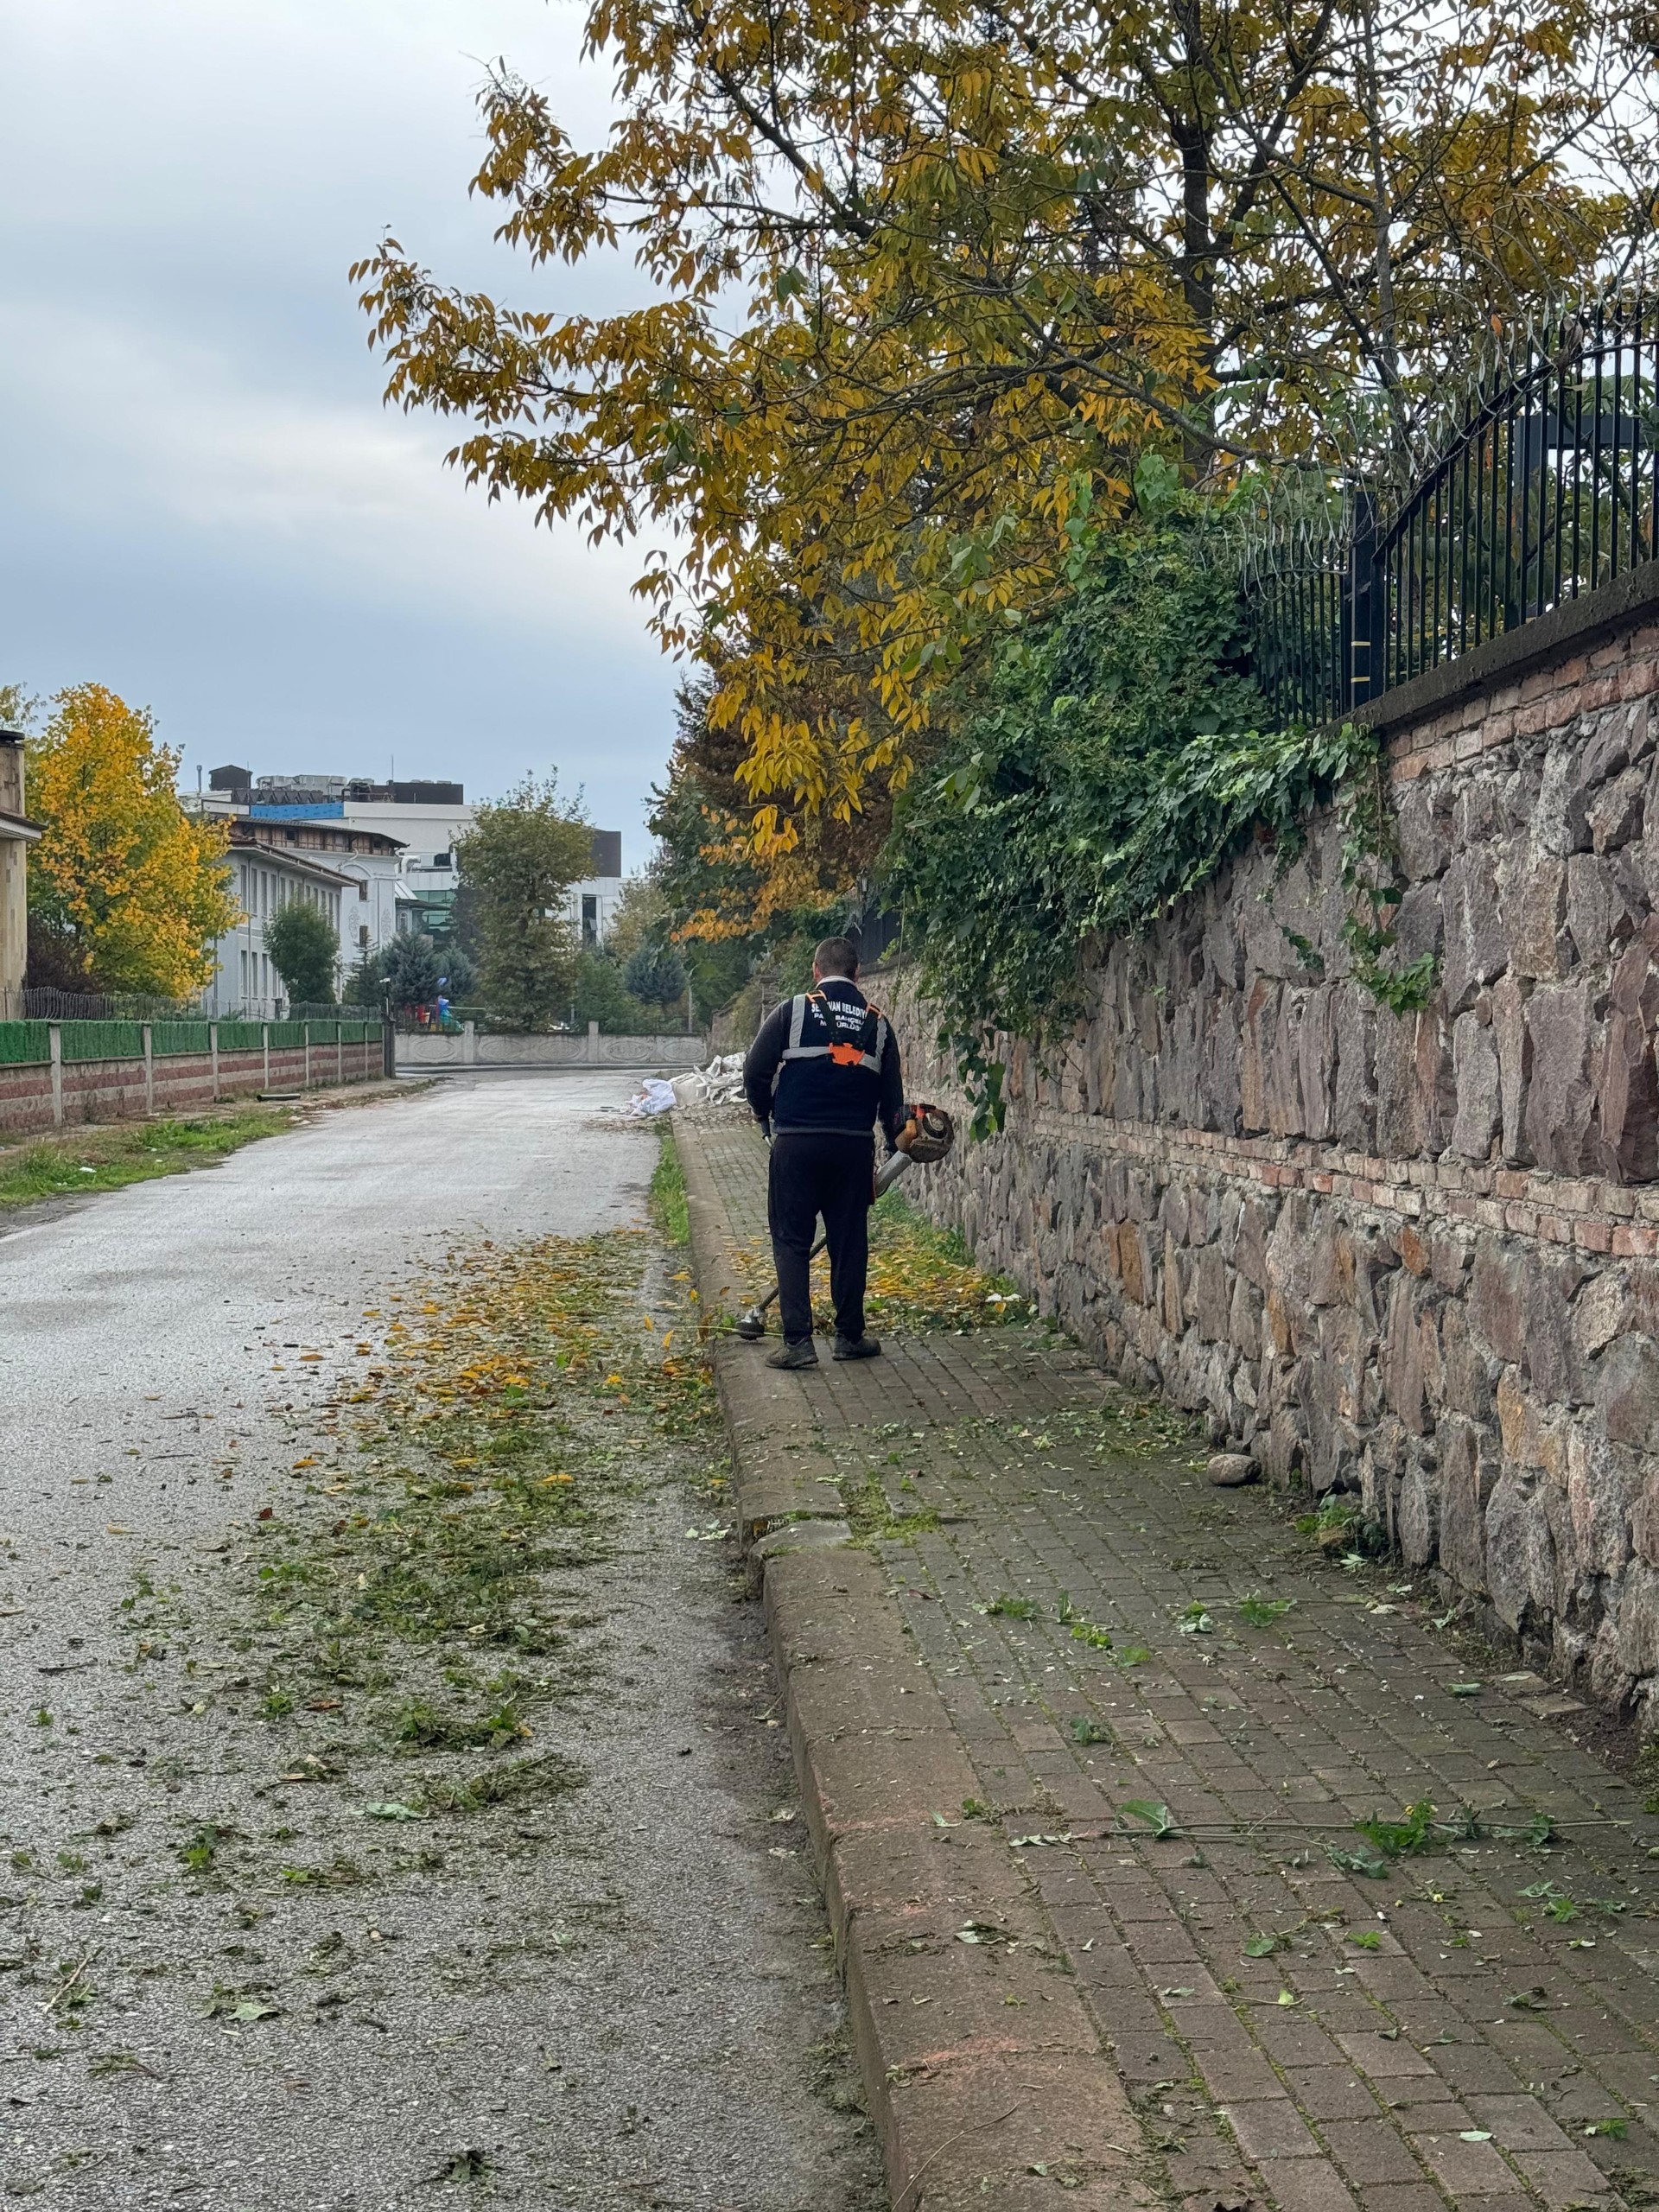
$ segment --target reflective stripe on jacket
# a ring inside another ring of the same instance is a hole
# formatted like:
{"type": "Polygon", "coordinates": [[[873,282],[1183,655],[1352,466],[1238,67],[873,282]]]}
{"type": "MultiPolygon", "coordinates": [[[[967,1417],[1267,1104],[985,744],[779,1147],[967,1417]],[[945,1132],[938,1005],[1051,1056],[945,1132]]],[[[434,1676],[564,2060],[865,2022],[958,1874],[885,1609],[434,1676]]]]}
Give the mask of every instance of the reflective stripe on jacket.
{"type": "Polygon", "coordinates": [[[890,1032],[885,1014],[868,1004],[860,1007],[819,991],[798,995],[791,1001],[788,1040],[772,1080],[774,1097],[788,1063],[827,1058],[836,1068],[860,1068],[879,1077],[890,1032]]]}
{"type": "Polygon", "coordinates": [[[830,977],[818,988],[779,1005],[763,1024],[746,1059],[745,1090],[755,1117],[777,1129],[868,1135],[879,1120],[891,1142],[904,1122],[904,1103],[897,1043],[885,1014],[868,1004],[850,979],[830,977]]]}

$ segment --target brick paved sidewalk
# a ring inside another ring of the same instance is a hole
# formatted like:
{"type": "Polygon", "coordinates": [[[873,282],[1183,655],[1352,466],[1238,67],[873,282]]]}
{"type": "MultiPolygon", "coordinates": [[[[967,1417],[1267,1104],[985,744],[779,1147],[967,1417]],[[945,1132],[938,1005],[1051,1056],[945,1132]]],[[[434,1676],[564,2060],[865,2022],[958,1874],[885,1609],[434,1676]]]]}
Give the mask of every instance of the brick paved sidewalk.
{"type": "MultiPolygon", "coordinates": [[[[1295,1531],[1283,1501],[1258,1490],[1224,1491],[1063,1339],[1013,1328],[894,1339],[883,1362],[779,1376],[754,1347],[722,1344],[717,1361],[736,1445],[738,1510],[759,1556],[803,1775],[899,2212],[1068,2202],[1377,2212],[1659,2205],[1659,1827],[1634,1788],[1576,1739],[1592,1716],[1503,1657],[1476,1663],[1436,1626],[1437,1592],[1385,1564],[1345,1568],[1295,1531]],[[1427,1800],[1440,1823],[1419,1850],[1355,1831],[1427,1800]]],[[[680,1119],[701,1280],[711,1302],[739,1303],[763,1242],[764,1152],[741,1122],[680,1119]]]]}

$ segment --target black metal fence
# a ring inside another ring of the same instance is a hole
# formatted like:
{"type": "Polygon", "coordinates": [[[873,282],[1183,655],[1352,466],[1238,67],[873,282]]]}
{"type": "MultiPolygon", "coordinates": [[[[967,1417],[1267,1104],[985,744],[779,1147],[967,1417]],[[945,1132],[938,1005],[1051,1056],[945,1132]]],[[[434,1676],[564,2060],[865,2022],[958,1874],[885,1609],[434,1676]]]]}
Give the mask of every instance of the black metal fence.
{"type": "Polygon", "coordinates": [[[1659,294],[1631,290],[1558,315],[1502,353],[1472,383],[1435,456],[1395,501],[1365,484],[1310,483],[1258,531],[1247,550],[1243,575],[1258,683],[1282,716],[1313,723],[1335,719],[1447,660],[1594,589],[1659,553],[1659,294]]]}

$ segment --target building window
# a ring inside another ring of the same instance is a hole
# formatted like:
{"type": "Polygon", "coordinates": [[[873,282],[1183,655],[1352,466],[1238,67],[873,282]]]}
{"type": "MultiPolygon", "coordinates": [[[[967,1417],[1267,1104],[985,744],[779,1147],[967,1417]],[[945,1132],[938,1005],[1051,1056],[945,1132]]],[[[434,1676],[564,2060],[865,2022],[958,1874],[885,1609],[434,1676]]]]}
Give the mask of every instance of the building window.
{"type": "Polygon", "coordinates": [[[358,887],[358,894],[359,901],[366,902],[369,897],[369,886],[366,879],[359,880],[358,887]]]}
{"type": "Polygon", "coordinates": [[[583,894],[582,899],[582,937],[584,946],[591,948],[597,945],[599,931],[599,899],[595,894],[583,894]]]}
{"type": "Polygon", "coordinates": [[[368,925],[360,925],[358,931],[358,940],[359,946],[365,949],[370,945],[371,933],[368,925]]]}
{"type": "Polygon", "coordinates": [[[451,851],[445,850],[434,853],[432,865],[435,869],[449,869],[452,865],[451,851]]]}

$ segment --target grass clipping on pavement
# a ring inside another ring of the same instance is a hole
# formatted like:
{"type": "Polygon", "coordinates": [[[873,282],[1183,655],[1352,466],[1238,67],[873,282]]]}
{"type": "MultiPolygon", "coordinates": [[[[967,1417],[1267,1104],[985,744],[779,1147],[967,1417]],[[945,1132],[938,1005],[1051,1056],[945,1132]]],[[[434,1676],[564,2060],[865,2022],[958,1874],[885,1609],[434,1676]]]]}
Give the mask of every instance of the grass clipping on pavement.
{"type": "MultiPolygon", "coordinates": [[[[969,1329],[1033,1318],[1034,1311],[1008,1279],[978,1270],[959,1231],[942,1230],[925,1219],[897,1188],[885,1192],[872,1209],[867,1313],[873,1330],[969,1329]]],[[[813,1267],[814,1314],[819,1327],[833,1330],[827,1255],[820,1255],[813,1267]]]]}

